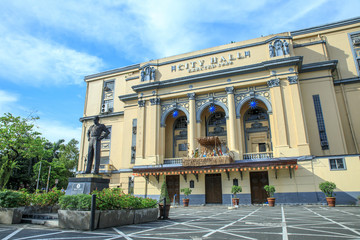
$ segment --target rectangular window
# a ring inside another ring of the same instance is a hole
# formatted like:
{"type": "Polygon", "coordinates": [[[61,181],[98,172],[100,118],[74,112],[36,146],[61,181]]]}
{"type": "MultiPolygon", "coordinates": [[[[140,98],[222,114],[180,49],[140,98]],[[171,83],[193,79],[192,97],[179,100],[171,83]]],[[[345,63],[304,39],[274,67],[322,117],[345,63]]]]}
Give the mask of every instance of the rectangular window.
{"type": "Polygon", "coordinates": [[[313,95],[313,99],[315,111],[317,122],[319,133],[320,138],[320,142],[322,150],[326,150],[329,149],[329,146],[327,138],[324,120],[322,111],[320,99],[319,95],[313,95]]]}
{"type": "Polygon", "coordinates": [[[131,164],[134,164],[135,163],[136,155],[136,143],[137,127],[137,119],[133,119],[132,124],[132,136],[131,153],[131,164]]]}
{"type": "Polygon", "coordinates": [[[106,81],[104,82],[103,93],[103,98],[102,102],[101,111],[102,114],[106,114],[114,111],[113,107],[114,108],[113,104],[114,102],[114,80],[110,80],[112,81],[106,81]]]}
{"type": "Polygon", "coordinates": [[[266,152],[266,143],[259,143],[259,152],[266,152]]]}
{"type": "Polygon", "coordinates": [[[110,150],[111,136],[111,126],[106,126],[110,133],[106,138],[102,139],[101,144],[101,149],[104,150],[110,150]]]}
{"type": "Polygon", "coordinates": [[[358,74],[360,73],[360,33],[358,32],[356,33],[350,34],[350,36],[351,44],[354,56],[355,63],[357,68],[358,74]]]}
{"type": "Polygon", "coordinates": [[[338,158],[334,159],[329,159],[330,170],[346,170],[345,160],[342,158],[338,158]]]}
{"type": "Polygon", "coordinates": [[[128,194],[129,194],[133,195],[134,193],[134,182],[133,177],[129,177],[128,182],[128,194]]]}

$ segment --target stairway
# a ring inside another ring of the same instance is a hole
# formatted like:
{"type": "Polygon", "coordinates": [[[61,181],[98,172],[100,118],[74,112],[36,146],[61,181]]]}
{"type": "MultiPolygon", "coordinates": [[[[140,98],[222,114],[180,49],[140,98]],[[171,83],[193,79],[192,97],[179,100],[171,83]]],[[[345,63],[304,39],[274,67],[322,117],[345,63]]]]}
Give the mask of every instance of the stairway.
{"type": "Polygon", "coordinates": [[[21,222],[24,223],[40,225],[43,225],[51,227],[58,227],[58,214],[56,213],[35,213],[33,214],[23,214],[21,222]]]}

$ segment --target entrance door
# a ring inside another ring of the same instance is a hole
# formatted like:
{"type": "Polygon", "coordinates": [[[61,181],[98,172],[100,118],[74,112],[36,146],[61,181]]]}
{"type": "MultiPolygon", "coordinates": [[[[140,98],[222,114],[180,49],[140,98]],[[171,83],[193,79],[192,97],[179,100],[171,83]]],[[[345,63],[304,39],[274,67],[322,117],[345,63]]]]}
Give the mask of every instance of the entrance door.
{"type": "Polygon", "coordinates": [[[180,196],[179,195],[179,175],[168,175],[170,176],[166,176],[166,182],[169,195],[172,204],[174,201],[174,196],[176,193],[175,203],[179,203],[180,196]]]}
{"type": "Polygon", "coordinates": [[[206,203],[217,204],[221,204],[222,202],[222,193],[221,178],[221,174],[206,174],[205,177],[206,200],[206,203]]]}
{"type": "Polygon", "coordinates": [[[267,200],[267,194],[263,187],[266,185],[268,185],[268,172],[250,172],[251,193],[251,200],[252,204],[261,204],[266,202],[267,200]]]}

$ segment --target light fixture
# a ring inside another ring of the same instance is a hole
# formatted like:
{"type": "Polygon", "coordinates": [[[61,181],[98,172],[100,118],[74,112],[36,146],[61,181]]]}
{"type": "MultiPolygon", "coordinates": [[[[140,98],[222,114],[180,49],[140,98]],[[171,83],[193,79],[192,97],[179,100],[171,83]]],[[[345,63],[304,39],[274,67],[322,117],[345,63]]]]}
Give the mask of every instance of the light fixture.
{"type": "Polygon", "coordinates": [[[252,110],[253,109],[257,108],[258,104],[258,102],[254,99],[253,99],[249,102],[249,106],[252,110]]]}
{"type": "Polygon", "coordinates": [[[210,113],[214,113],[216,110],[216,106],[214,105],[210,105],[209,107],[209,111],[210,113]]]}
{"type": "Polygon", "coordinates": [[[179,114],[180,113],[176,110],[174,110],[172,114],[173,118],[176,118],[179,114]]]}

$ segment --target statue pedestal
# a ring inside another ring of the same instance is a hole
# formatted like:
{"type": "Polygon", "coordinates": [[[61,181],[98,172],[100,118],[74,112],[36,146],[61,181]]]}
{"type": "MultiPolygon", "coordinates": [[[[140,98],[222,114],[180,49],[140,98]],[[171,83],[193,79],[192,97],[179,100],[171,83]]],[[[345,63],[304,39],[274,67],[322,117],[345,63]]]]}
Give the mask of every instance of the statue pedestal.
{"type": "Polygon", "coordinates": [[[69,178],[69,181],[68,186],[66,190],[66,195],[86,194],[90,194],[91,193],[95,190],[99,190],[100,191],[105,188],[109,188],[109,185],[110,179],[105,179],[101,177],[103,176],[96,174],[80,174],[73,178],[69,178]]]}

